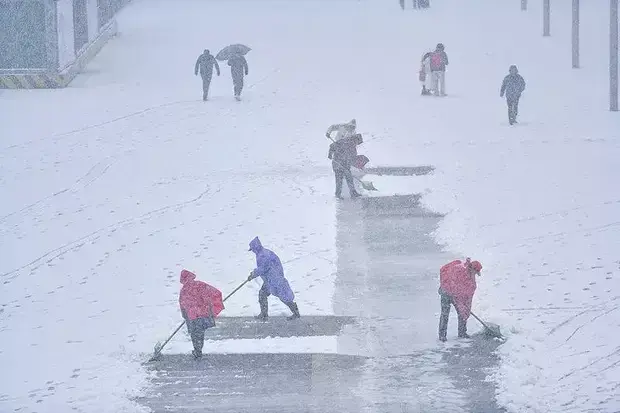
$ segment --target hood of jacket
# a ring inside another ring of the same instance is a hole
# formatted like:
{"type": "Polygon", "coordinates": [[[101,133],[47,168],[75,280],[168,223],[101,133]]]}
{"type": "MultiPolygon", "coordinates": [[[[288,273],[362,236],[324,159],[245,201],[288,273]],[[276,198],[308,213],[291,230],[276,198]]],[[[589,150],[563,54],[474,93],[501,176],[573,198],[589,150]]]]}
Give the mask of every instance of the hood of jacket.
{"type": "Polygon", "coordinates": [[[183,284],[185,284],[191,281],[195,280],[196,276],[195,274],[187,270],[183,269],[181,272],[180,277],[180,282],[183,284]]]}
{"type": "Polygon", "coordinates": [[[261,242],[258,237],[256,237],[250,242],[249,247],[249,251],[256,253],[260,252],[263,248],[261,242]]]}

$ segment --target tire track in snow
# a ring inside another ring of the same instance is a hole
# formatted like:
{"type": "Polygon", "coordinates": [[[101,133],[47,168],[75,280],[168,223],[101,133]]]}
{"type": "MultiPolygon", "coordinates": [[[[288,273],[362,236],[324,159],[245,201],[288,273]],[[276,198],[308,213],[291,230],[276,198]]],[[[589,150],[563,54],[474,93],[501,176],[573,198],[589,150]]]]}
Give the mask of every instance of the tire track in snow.
{"type": "MultiPolygon", "coordinates": [[[[19,272],[34,265],[36,269],[41,265],[43,260],[48,263],[70,251],[78,250],[82,247],[89,241],[93,241],[99,238],[101,233],[108,231],[114,232],[120,228],[131,224],[137,221],[151,218],[157,214],[162,214],[172,209],[184,207],[199,201],[211,191],[208,186],[207,189],[194,198],[186,201],[158,208],[136,217],[128,218],[106,226],[65,244],[46,253],[15,269],[0,275],[0,278],[8,277],[8,279],[4,280],[2,284],[8,284],[19,275],[19,272]]],[[[216,193],[220,191],[219,187],[215,192],[216,193]]]]}

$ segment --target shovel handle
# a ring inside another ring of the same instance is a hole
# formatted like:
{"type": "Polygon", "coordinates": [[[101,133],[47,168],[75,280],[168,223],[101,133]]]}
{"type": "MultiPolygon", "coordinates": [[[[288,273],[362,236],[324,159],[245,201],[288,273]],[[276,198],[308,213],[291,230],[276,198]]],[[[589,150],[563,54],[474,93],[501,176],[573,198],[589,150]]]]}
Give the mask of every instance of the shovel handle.
{"type": "Polygon", "coordinates": [[[223,299],[223,303],[224,302],[234,294],[245,285],[248,281],[247,279],[234,290],[223,299]]]}

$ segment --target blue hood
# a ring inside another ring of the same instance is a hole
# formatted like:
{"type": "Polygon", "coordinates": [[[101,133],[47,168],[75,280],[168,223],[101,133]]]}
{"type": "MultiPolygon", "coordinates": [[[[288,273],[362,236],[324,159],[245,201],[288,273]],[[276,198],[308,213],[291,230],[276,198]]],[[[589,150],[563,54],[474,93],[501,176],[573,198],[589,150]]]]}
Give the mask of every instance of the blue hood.
{"type": "Polygon", "coordinates": [[[250,242],[249,247],[250,247],[248,251],[252,251],[256,253],[257,253],[264,248],[263,247],[258,237],[256,237],[250,242]]]}

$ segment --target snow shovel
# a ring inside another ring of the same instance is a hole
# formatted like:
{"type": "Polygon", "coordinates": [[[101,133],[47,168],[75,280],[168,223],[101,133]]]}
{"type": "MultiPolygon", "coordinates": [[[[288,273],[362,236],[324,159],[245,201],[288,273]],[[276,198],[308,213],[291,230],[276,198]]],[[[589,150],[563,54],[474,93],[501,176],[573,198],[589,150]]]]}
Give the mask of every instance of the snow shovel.
{"type": "MultiPolygon", "coordinates": [[[[186,323],[185,319],[174,331],[163,343],[157,342],[154,348],[154,353],[152,357],[147,361],[151,362],[157,360],[161,354],[161,352],[164,347],[176,334],[186,323]]],[[[246,284],[248,281],[247,279],[221,301],[224,302],[234,294],[246,284]]]]}
{"type": "MultiPolygon", "coordinates": [[[[358,181],[365,190],[370,191],[377,191],[372,182],[370,181],[363,181],[357,177],[353,176],[354,179],[358,181]]],[[[362,169],[365,164],[369,162],[368,158],[363,155],[357,155],[354,161],[355,166],[360,165],[362,167],[357,169],[362,169]]],[[[335,144],[335,140],[328,136],[327,137],[335,144]]],[[[333,161],[334,162],[342,167],[340,163],[333,161]]]]}
{"type": "Polygon", "coordinates": [[[470,313],[476,320],[480,322],[485,329],[485,332],[488,336],[501,339],[505,339],[502,335],[500,329],[501,328],[497,325],[492,323],[486,323],[477,316],[472,312],[470,310],[470,313]]]}

